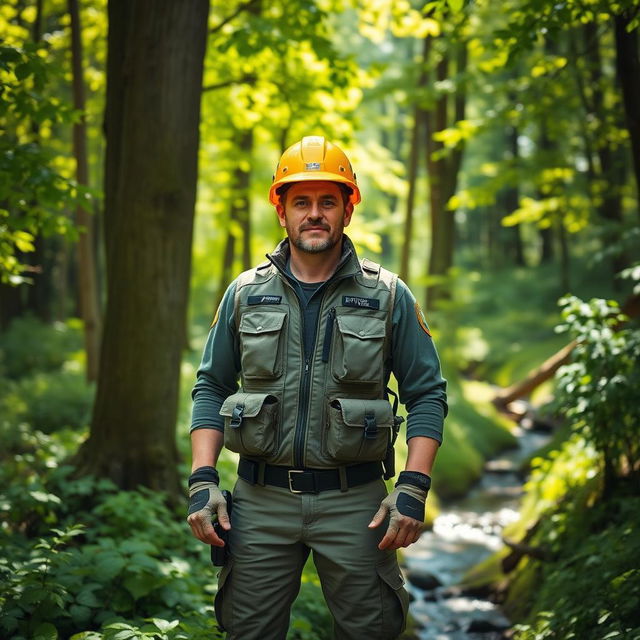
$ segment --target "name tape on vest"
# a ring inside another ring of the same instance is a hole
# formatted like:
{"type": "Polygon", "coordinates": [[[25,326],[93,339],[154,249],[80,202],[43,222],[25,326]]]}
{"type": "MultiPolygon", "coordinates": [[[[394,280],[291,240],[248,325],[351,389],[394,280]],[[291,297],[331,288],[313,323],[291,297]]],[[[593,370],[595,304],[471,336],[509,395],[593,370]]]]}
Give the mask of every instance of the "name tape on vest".
{"type": "Polygon", "coordinates": [[[351,307],[364,308],[378,310],[380,307],[380,301],[377,299],[353,296],[343,296],[342,301],[343,306],[351,307]]]}
{"type": "Polygon", "coordinates": [[[261,295],[257,296],[248,296],[248,305],[274,304],[281,304],[282,296],[274,295],[261,295]]]}

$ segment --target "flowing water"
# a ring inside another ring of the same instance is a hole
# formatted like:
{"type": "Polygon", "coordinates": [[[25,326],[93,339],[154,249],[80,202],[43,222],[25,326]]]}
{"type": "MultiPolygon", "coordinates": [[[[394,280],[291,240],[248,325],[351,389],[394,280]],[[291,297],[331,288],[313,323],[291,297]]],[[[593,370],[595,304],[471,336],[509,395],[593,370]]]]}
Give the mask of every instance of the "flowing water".
{"type": "Polygon", "coordinates": [[[452,588],[458,583],[466,571],[501,547],[501,533],[504,526],[517,519],[523,480],[517,472],[520,462],[548,440],[550,434],[520,427],[517,432],[519,447],[488,463],[481,481],[462,499],[443,504],[441,513],[435,520],[433,530],[424,533],[419,541],[404,551],[405,568],[408,579],[407,587],[412,596],[411,611],[420,628],[418,634],[419,640],[499,640],[511,625],[494,603],[485,599],[461,594],[452,588]]]}

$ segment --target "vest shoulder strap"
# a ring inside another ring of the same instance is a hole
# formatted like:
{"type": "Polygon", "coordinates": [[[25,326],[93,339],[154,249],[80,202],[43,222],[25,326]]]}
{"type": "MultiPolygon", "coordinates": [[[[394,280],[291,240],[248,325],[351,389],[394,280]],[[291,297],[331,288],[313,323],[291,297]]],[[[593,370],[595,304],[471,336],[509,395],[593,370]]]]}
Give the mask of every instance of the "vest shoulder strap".
{"type": "Polygon", "coordinates": [[[240,299],[242,290],[246,285],[261,283],[267,281],[273,274],[274,268],[270,261],[265,261],[257,266],[238,275],[235,281],[236,285],[234,299],[234,317],[236,326],[239,326],[238,312],[240,307],[240,299]]]}
{"type": "Polygon", "coordinates": [[[386,334],[388,338],[385,342],[385,360],[389,357],[391,350],[392,322],[393,311],[394,307],[398,275],[386,269],[379,264],[366,258],[360,260],[362,272],[358,278],[364,286],[372,288],[383,288],[388,290],[389,294],[389,302],[386,320],[386,334]]]}

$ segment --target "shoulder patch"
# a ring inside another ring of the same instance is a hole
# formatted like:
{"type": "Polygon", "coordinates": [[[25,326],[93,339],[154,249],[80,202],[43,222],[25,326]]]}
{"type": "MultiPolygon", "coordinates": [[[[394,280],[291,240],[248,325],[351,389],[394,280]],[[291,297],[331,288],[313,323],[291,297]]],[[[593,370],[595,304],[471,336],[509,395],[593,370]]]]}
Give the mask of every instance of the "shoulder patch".
{"type": "Polygon", "coordinates": [[[210,329],[214,327],[216,324],[219,318],[221,304],[219,304],[215,313],[214,317],[210,326],[210,329]]]}
{"type": "Polygon", "coordinates": [[[426,320],[423,313],[421,308],[418,302],[416,300],[414,307],[418,323],[425,333],[431,337],[431,334],[427,325],[426,320]]]}

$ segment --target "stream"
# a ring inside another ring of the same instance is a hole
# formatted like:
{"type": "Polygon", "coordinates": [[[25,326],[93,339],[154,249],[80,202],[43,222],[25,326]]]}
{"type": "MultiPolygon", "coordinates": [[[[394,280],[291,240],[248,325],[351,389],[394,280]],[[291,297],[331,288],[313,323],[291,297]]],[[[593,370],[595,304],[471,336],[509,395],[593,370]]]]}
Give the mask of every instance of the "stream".
{"type": "Polygon", "coordinates": [[[523,480],[517,472],[520,462],[548,441],[550,433],[520,426],[516,430],[519,448],[506,451],[487,463],[482,478],[464,498],[441,504],[442,511],[434,523],[433,530],[425,532],[417,542],[404,550],[404,568],[407,578],[407,588],[412,597],[410,609],[418,627],[417,632],[419,640],[500,640],[511,625],[496,605],[488,600],[460,593],[454,588],[466,571],[501,547],[501,534],[503,527],[517,519],[523,480]]]}

